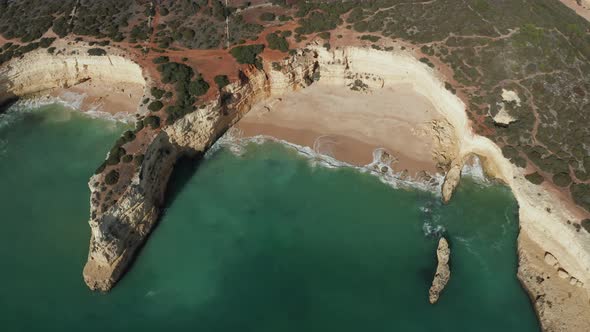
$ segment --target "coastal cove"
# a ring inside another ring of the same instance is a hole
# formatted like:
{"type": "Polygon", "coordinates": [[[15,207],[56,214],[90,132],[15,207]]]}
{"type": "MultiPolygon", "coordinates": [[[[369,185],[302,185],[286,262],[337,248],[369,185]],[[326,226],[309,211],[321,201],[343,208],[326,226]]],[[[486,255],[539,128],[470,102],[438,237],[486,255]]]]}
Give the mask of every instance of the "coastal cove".
{"type": "Polygon", "coordinates": [[[464,178],[448,206],[432,193],[391,188],[372,176],[347,168],[329,169],[312,165],[295,151],[277,143],[240,145],[238,155],[222,144],[197,166],[188,159],[179,164],[171,179],[168,204],[155,231],[127,275],[109,294],[91,293],[80,276],[88,245],[88,179],[111,145],[128,126],[116,122],[90,118],[59,106],[46,106],[41,109],[0,115],[0,208],[3,212],[2,259],[6,267],[0,281],[5,286],[0,299],[1,325],[11,331],[69,330],[83,327],[89,331],[158,331],[163,329],[221,331],[318,331],[333,330],[347,331],[397,329],[407,331],[509,330],[534,331],[540,330],[532,308],[515,275],[517,267],[516,239],[518,231],[517,204],[509,189],[498,184],[479,184],[464,178]],[[435,269],[436,231],[444,228],[452,246],[451,280],[436,306],[428,304],[428,289],[435,269]]]}

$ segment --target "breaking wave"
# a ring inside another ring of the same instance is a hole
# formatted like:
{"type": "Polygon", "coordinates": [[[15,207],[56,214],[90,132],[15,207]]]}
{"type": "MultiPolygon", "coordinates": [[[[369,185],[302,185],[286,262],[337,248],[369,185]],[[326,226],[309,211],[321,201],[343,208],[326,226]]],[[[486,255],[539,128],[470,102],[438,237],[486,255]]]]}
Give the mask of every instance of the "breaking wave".
{"type": "MultiPolygon", "coordinates": [[[[62,97],[44,96],[40,96],[22,99],[9,106],[3,113],[0,113],[0,129],[7,127],[23,119],[28,114],[35,112],[42,111],[43,107],[57,104],[72,110],[80,110],[86,95],[70,92],[66,92],[62,97]]],[[[135,122],[135,115],[124,113],[111,114],[100,110],[98,105],[87,111],[78,113],[93,119],[102,119],[126,123],[130,124],[135,122]]]]}
{"type": "Polygon", "coordinates": [[[373,151],[373,161],[367,165],[361,166],[353,165],[336,159],[328,155],[320,153],[312,148],[295,144],[269,136],[262,135],[244,138],[238,128],[231,128],[219,139],[215,143],[205,154],[205,158],[210,157],[220,149],[224,148],[239,156],[243,155],[246,151],[247,144],[262,144],[266,142],[272,142],[279,143],[289,148],[294,150],[301,156],[309,160],[311,167],[339,168],[343,167],[355,169],[362,173],[367,173],[377,177],[385,184],[397,189],[415,189],[430,192],[439,197],[444,177],[442,174],[429,175],[425,175],[420,178],[408,176],[403,172],[397,172],[390,165],[390,156],[386,153],[384,149],[377,149],[373,151]]]}

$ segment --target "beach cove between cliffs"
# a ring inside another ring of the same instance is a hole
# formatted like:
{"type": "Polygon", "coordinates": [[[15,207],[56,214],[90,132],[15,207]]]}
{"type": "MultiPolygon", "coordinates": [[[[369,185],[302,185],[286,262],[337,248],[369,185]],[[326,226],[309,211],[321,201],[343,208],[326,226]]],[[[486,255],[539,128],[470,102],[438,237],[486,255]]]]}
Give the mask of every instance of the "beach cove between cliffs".
{"type": "MultiPolygon", "coordinates": [[[[178,177],[172,173],[172,167],[179,157],[207,151],[219,135],[233,126],[208,157],[214,159],[232,149],[223,143],[242,141],[233,149],[254,150],[243,154],[247,160],[251,152],[263,160],[249,142],[271,137],[288,142],[300,152],[325,165],[350,166],[374,174],[397,187],[427,189],[440,194],[442,199],[452,205],[454,201],[450,199],[466,166],[480,164],[488,175],[509,185],[518,201],[520,218],[519,257],[519,278],[534,300],[539,291],[558,298],[565,307],[572,300],[588,307],[586,290],[588,282],[584,257],[588,255],[584,242],[575,238],[579,235],[565,230],[566,220],[575,219],[575,215],[549,192],[527,182],[521,171],[504,159],[499,148],[490,141],[472,133],[461,100],[445,89],[442,83],[428,67],[407,54],[397,54],[350,47],[330,51],[320,48],[302,51],[283,63],[281,70],[266,69],[249,73],[248,81],[230,84],[225,91],[233,96],[226,107],[230,115],[224,118],[219,115],[219,101],[210,104],[162,130],[147,147],[146,160],[140,170],[153,175],[138,182],[133,177],[129,179],[130,188],[122,191],[118,203],[91,217],[92,237],[89,257],[85,272],[85,280],[91,288],[107,290],[119,279],[139,247],[145,240],[165,205],[162,198],[171,173],[173,186],[178,177]],[[549,278],[540,291],[534,284],[534,277],[558,274],[543,259],[548,253],[555,258],[557,266],[578,282],[549,278]],[[140,219],[146,222],[140,231],[122,234],[117,238],[108,233],[109,225],[132,225],[140,219]],[[171,150],[170,157],[161,163],[150,157],[150,151],[158,151],[161,146],[171,150]],[[571,291],[569,287],[577,292],[575,298],[568,300],[550,294],[552,289],[571,291]],[[130,202],[140,202],[143,208],[129,215],[130,202]],[[548,216],[538,205],[541,201],[553,212],[548,216]],[[344,98],[348,92],[358,97],[352,102],[344,98]],[[373,99],[386,103],[382,108],[372,105],[373,99]],[[395,95],[387,105],[387,89],[395,95]],[[306,102],[320,106],[313,110],[306,102]],[[393,117],[387,111],[393,109],[397,111],[393,117]],[[392,105],[406,105],[397,110],[392,105]],[[156,176],[159,182],[149,183],[156,176]],[[321,105],[321,95],[327,104],[321,105]],[[561,234],[555,238],[547,234],[561,234]]],[[[544,327],[559,320],[556,313],[537,301],[533,301],[544,327]]],[[[94,175],[90,182],[93,195],[99,191],[102,175],[94,175]]],[[[192,177],[199,178],[200,171],[210,162],[206,161],[192,177]]],[[[90,211],[97,211],[92,199],[90,211]]],[[[473,171],[480,174],[478,166],[473,171]]],[[[429,254],[434,257],[434,248],[429,254]]],[[[441,302],[447,294],[443,292],[441,302]]]]}
{"type": "MultiPolygon", "coordinates": [[[[453,331],[465,326],[480,330],[517,329],[522,332],[539,330],[531,305],[515,277],[516,261],[516,202],[506,187],[464,180],[450,206],[441,204],[440,197],[421,190],[396,189],[384,184],[375,177],[348,167],[319,167],[322,156],[303,157],[297,150],[272,142],[239,142],[224,137],[197,166],[190,160],[180,161],[170,183],[170,194],[175,198],[167,205],[164,217],[125,278],[108,294],[91,293],[81,281],[79,271],[86,259],[87,225],[79,220],[87,214],[86,179],[108,148],[108,143],[126,129],[124,123],[92,118],[58,105],[47,105],[35,110],[25,111],[0,130],[0,138],[7,143],[0,156],[0,196],[7,223],[1,236],[3,243],[19,253],[18,257],[3,250],[2,258],[10,272],[0,275],[0,282],[11,284],[0,301],[3,327],[12,330],[68,330],[85,325],[89,331],[158,331],[166,327],[178,330],[197,328],[210,331],[234,331],[239,326],[259,330],[312,331],[336,328],[342,331],[390,328],[453,331]],[[436,267],[435,254],[438,234],[449,233],[456,263],[451,281],[435,306],[428,303],[428,289],[436,267]],[[44,283],[34,282],[43,268],[44,283]],[[42,150],[43,164],[38,163],[42,150]],[[485,205],[490,212],[480,210],[485,205]]],[[[16,116],[10,112],[0,116],[16,116]]]]}

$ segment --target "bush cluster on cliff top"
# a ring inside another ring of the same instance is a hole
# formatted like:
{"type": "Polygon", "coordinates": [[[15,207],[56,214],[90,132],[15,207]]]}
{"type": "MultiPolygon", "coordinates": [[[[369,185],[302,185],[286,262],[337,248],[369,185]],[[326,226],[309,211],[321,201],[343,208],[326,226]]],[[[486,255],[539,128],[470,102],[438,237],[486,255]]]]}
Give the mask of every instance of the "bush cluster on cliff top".
{"type": "Polygon", "coordinates": [[[227,75],[219,75],[215,76],[214,80],[217,85],[219,89],[221,89],[229,84],[230,84],[229,79],[227,75]]]}
{"type": "Polygon", "coordinates": [[[167,56],[158,56],[152,60],[154,64],[161,64],[169,62],[169,57],[167,56]]]}
{"type": "Polygon", "coordinates": [[[157,116],[151,115],[144,118],[143,122],[144,126],[148,126],[153,129],[156,129],[160,127],[160,118],[157,116]]]}
{"type": "Polygon", "coordinates": [[[191,67],[182,63],[171,62],[162,64],[156,68],[160,71],[162,82],[167,84],[171,83],[175,83],[176,103],[166,108],[166,113],[168,114],[167,123],[172,123],[187,114],[193,111],[196,98],[207,93],[210,87],[209,83],[203,79],[199,74],[194,81],[195,72],[191,67]]]}
{"type": "Polygon", "coordinates": [[[156,100],[148,105],[148,109],[153,112],[156,112],[163,108],[163,106],[164,106],[162,102],[158,100],[156,100]]]}
{"type": "Polygon", "coordinates": [[[279,50],[283,52],[287,52],[289,49],[289,44],[286,39],[285,37],[279,35],[275,32],[274,32],[267,35],[266,38],[267,41],[270,49],[277,50],[279,50]]]}
{"type": "Polygon", "coordinates": [[[237,46],[231,49],[230,54],[236,59],[238,63],[243,64],[257,64],[261,63],[258,55],[264,50],[265,46],[262,44],[254,44],[256,45],[237,46]]]}
{"type": "Polygon", "coordinates": [[[100,48],[92,48],[88,50],[88,54],[92,56],[103,56],[107,54],[107,53],[104,49],[100,48]]]}
{"type": "Polygon", "coordinates": [[[544,177],[537,172],[535,172],[527,175],[525,175],[525,177],[526,179],[532,183],[538,185],[545,181],[544,177]]]}

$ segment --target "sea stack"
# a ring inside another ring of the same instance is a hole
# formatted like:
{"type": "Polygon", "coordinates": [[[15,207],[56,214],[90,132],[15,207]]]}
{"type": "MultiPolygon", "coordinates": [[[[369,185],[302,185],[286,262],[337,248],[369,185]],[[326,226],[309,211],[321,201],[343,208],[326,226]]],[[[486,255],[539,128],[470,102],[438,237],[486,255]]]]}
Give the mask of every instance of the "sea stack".
{"type": "Polygon", "coordinates": [[[440,294],[443,290],[448,282],[450,278],[450,269],[448,264],[450,255],[450,249],[447,241],[443,236],[439,241],[437,252],[438,265],[436,271],[431,287],[429,291],[429,300],[432,305],[437,302],[440,294]]]}

